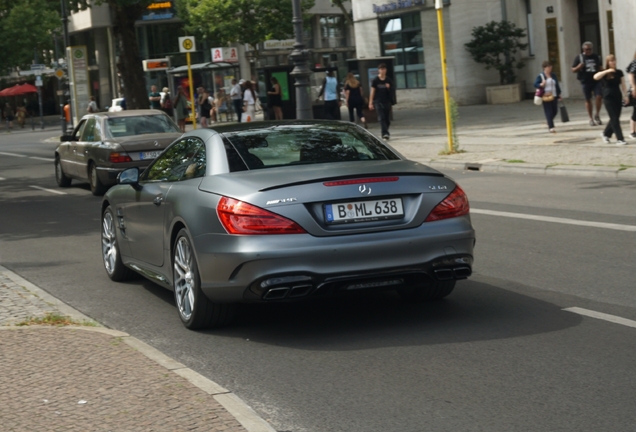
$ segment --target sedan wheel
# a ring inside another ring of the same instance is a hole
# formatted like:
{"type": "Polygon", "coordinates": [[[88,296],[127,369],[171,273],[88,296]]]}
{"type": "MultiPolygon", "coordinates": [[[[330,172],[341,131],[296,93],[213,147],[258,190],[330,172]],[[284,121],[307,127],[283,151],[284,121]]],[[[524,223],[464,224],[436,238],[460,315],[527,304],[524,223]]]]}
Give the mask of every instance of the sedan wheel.
{"type": "Polygon", "coordinates": [[[397,291],[399,295],[403,300],[415,302],[421,302],[426,301],[439,300],[449,295],[454,289],[456,281],[452,280],[450,281],[433,281],[414,288],[410,288],[400,289],[397,291]]]}
{"type": "Polygon", "coordinates": [[[104,212],[102,218],[102,252],[104,265],[107,273],[111,280],[118,281],[123,281],[128,279],[133,275],[133,271],[123,265],[119,251],[115,230],[115,219],[110,205],[104,212]]]}
{"type": "Polygon", "coordinates": [[[99,178],[97,174],[97,169],[94,163],[89,164],[89,180],[92,194],[96,196],[100,196],[105,194],[107,188],[103,185],[99,178]]]}
{"type": "Polygon", "coordinates": [[[220,304],[211,302],[205,295],[200,287],[201,283],[197,265],[193,250],[186,230],[182,228],[176,239],[173,250],[173,273],[175,299],[179,315],[185,327],[192,330],[219,327],[228,323],[233,318],[235,306],[231,304],[220,304]]]}
{"type": "Polygon", "coordinates": [[[59,187],[66,187],[70,186],[71,182],[71,178],[66,176],[61,165],[60,159],[58,155],[55,158],[55,174],[57,183],[59,187]]]}

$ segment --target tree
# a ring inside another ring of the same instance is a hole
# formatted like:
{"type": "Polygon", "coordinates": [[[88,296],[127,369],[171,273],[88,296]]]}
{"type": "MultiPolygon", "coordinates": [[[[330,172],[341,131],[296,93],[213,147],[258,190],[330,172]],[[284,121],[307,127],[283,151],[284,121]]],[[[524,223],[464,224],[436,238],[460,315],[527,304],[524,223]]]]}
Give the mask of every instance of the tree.
{"type": "Polygon", "coordinates": [[[333,5],[339,8],[342,12],[348,24],[352,29],[354,25],[354,23],[350,12],[347,11],[344,5],[345,1],[346,2],[350,0],[331,0],[332,5],[333,5]]]}
{"type": "MultiPolygon", "coordinates": [[[[266,40],[275,39],[287,39],[293,35],[292,16],[293,18],[292,0],[182,0],[183,8],[186,13],[181,15],[187,22],[187,29],[195,34],[199,34],[221,45],[226,45],[230,43],[240,43],[247,44],[258,53],[258,44],[266,40]]],[[[313,0],[301,0],[302,10],[307,10],[313,6],[313,0]]]]}
{"type": "MultiPolygon", "coordinates": [[[[123,91],[128,109],[148,108],[149,104],[146,88],[141,58],[135,30],[135,22],[139,20],[153,0],[95,0],[96,5],[105,4],[109,6],[113,23],[113,32],[119,52],[119,58],[118,69],[124,86],[123,91]]],[[[87,0],[63,0],[68,2],[69,10],[79,10],[88,8],[87,0]]]]}
{"type": "Polygon", "coordinates": [[[515,24],[508,21],[502,21],[500,22],[492,21],[484,26],[479,26],[472,29],[472,40],[468,43],[464,45],[476,62],[485,64],[487,69],[494,68],[499,71],[500,77],[500,84],[510,83],[514,83],[516,79],[515,69],[520,69],[525,65],[522,61],[518,61],[516,55],[518,51],[526,49],[528,45],[519,41],[526,36],[525,30],[516,27],[515,24]]]}
{"type": "Polygon", "coordinates": [[[41,63],[49,64],[52,59],[53,40],[52,33],[60,27],[59,14],[50,8],[46,0],[17,0],[11,1],[5,0],[0,2],[0,50],[3,54],[0,58],[0,69],[19,67],[23,69],[28,69],[33,62],[36,53],[41,63]]]}

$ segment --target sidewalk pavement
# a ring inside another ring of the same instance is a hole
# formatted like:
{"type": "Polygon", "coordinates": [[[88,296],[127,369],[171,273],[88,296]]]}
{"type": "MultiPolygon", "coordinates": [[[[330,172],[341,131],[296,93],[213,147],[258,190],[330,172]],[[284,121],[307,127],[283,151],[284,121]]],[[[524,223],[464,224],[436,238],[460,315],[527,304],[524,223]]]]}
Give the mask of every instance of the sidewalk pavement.
{"type": "Polygon", "coordinates": [[[145,431],[270,432],[276,431],[234,394],[126,333],[106,329],[0,265],[0,389],[0,420],[3,431],[145,431]],[[52,314],[68,317],[78,324],[69,326],[19,325],[29,318],[43,318],[52,314]]]}

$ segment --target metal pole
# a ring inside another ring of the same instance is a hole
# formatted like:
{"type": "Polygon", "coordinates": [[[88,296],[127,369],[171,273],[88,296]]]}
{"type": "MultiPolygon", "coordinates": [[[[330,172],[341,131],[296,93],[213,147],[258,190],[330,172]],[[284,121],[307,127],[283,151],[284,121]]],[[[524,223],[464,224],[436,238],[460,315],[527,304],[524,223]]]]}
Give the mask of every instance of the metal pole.
{"type": "Polygon", "coordinates": [[[307,64],[308,51],[304,49],[303,37],[302,14],[300,0],[292,0],[293,12],[293,19],[295,39],[294,48],[290,56],[295,66],[290,75],[295,78],[296,98],[296,118],[300,120],[313,119],[309,92],[310,84],[309,78],[312,73],[307,64]]]}
{"type": "Polygon", "coordinates": [[[435,5],[437,12],[438,29],[440,46],[441,62],[443,83],[443,87],[445,111],[449,152],[452,153],[453,149],[452,123],[450,109],[450,97],[448,89],[447,66],[447,62],[445,42],[443,18],[443,5],[442,0],[436,0],[435,5]]]}
{"type": "MultiPolygon", "coordinates": [[[[69,44],[68,25],[68,18],[66,8],[66,0],[60,0],[61,4],[61,18],[63,30],[64,57],[66,62],[67,74],[68,76],[69,66],[68,49],[69,44]]],[[[61,79],[61,81],[64,85],[60,87],[63,92],[61,98],[62,114],[61,112],[62,120],[62,134],[64,135],[67,129],[66,118],[63,107],[67,104],[65,99],[68,88],[70,77],[67,79],[61,79]]],[[[72,110],[72,104],[69,102],[70,114],[69,118],[73,119],[72,110]]],[[[69,99],[70,97],[70,91],[69,93],[69,99]]]]}
{"type": "Polygon", "coordinates": [[[190,91],[191,106],[192,108],[191,116],[191,120],[193,125],[193,129],[196,129],[196,111],[195,113],[196,106],[194,102],[194,90],[193,85],[194,85],[192,77],[190,52],[186,53],[188,71],[188,75],[190,91]]]}

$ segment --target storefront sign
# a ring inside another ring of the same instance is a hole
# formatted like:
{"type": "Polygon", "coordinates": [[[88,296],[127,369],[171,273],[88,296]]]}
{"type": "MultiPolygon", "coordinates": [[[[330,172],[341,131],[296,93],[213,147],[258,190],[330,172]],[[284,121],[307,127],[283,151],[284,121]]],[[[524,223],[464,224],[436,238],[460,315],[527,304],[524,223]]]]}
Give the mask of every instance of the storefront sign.
{"type": "Polygon", "coordinates": [[[217,48],[212,48],[211,53],[213,62],[226,62],[233,63],[239,61],[237,48],[233,47],[219,47],[217,48]]]}
{"type": "Polygon", "coordinates": [[[142,15],[141,20],[145,21],[156,20],[162,20],[175,18],[176,16],[174,8],[172,1],[164,1],[162,2],[153,2],[146,8],[146,12],[142,15]]]}
{"type": "Polygon", "coordinates": [[[269,49],[292,49],[295,42],[295,39],[288,39],[286,40],[268,40],[264,41],[264,49],[268,50],[269,49]]]}
{"type": "Polygon", "coordinates": [[[426,0],[399,0],[393,2],[381,5],[377,5],[373,4],[373,12],[377,14],[382,13],[396,11],[402,9],[418,6],[426,6],[426,0]]]}
{"type": "Polygon", "coordinates": [[[161,59],[150,59],[142,61],[144,71],[154,71],[167,70],[169,67],[169,58],[163,58],[161,59]]]}

